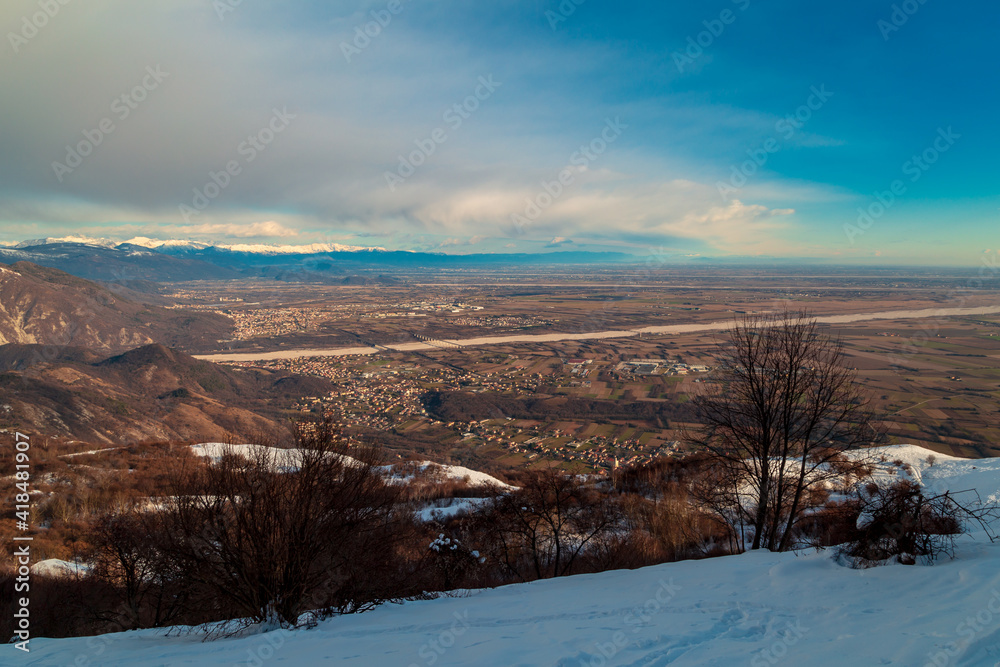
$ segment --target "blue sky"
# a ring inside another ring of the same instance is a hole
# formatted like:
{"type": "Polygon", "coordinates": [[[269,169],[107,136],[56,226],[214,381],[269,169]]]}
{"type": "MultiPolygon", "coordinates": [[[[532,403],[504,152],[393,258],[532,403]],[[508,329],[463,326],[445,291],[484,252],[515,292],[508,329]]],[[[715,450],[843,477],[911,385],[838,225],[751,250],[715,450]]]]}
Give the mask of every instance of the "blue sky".
{"type": "Polygon", "coordinates": [[[618,250],[637,254],[799,258],[832,263],[976,265],[1000,245],[996,232],[1000,203],[995,177],[1000,135],[995,129],[998,13],[987,2],[765,2],[757,0],[669,3],[399,1],[282,3],[247,0],[177,0],[152,6],[115,0],[68,3],[43,21],[37,1],[7,0],[0,11],[0,87],[0,241],[50,236],[187,238],[228,243],[338,243],[448,252],[618,250]]]}

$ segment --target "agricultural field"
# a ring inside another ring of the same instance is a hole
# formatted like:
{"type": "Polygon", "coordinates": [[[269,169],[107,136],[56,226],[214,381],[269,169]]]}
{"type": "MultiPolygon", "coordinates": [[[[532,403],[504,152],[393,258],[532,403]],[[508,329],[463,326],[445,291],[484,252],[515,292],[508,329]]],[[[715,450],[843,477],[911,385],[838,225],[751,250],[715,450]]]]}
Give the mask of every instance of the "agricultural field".
{"type": "Polygon", "coordinates": [[[843,341],[847,360],[883,415],[891,442],[908,442],[960,457],[1000,455],[1000,318],[997,314],[952,314],[949,308],[996,310],[997,291],[970,288],[970,278],[960,275],[752,275],[669,271],[653,277],[606,270],[582,276],[565,271],[532,275],[470,275],[459,281],[428,275],[381,286],[297,285],[293,288],[264,283],[245,289],[243,303],[228,302],[226,283],[189,284],[176,295],[183,304],[239,316],[244,335],[256,318],[282,333],[222,341],[208,358],[225,363],[321,376],[333,381],[336,390],[297,405],[293,412],[332,412],[349,424],[358,437],[379,437],[397,456],[434,455],[446,461],[488,469],[558,466],[581,472],[608,472],[618,466],[641,463],[685,449],[685,433],[697,426],[690,399],[714,386],[725,327],[737,318],[781,310],[805,310],[823,320],[822,331],[843,341]],[[227,358],[230,353],[242,353],[250,359],[227,358]],[[901,312],[896,320],[880,314],[901,312]]]}

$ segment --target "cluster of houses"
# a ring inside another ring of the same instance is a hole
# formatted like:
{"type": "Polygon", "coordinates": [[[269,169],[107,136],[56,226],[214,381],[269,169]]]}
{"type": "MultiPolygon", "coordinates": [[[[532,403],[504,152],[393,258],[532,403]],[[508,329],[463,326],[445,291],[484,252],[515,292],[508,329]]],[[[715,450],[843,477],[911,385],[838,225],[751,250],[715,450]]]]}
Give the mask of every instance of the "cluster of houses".
{"type": "MultiPolygon", "coordinates": [[[[573,431],[525,425],[501,416],[481,421],[444,423],[434,420],[424,409],[421,398],[430,387],[471,392],[534,393],[547,378],[538,373],[525,373],[520,369],[466,373],[454,368],[422,368],[416,364],[360,365],[345,362],[345,358],[313,357],[269,361],[264,366],[299,373],[329,378],[337,387],[328,395],[304,399],[295,408],[305,412],[327,412],[350,424],[377,430],[390,430],[421,421],[453,431],[459,439],[469,445],[491,445],[533,460],[540,458],[583,463],[596,470],[612,470],[616,466],[644,464],[677,448],[677,442],[667,442],[654,447],[641,443],[637,436],[626,438],[596,435],[580,439],[573,431]]],[[[615,368],[623,373],[638,374],[662,373],[683,374],[709,371],[708,366],[694,366],[657,359],[644,359],[620,363],[615,368]]],[[[566,363],[576,377],[585,377],[594,364],[592,359],[567,359],[566,363]]]]}
{"type": "Polygon", "coordinates": [[[615,366],[615,370],[620,373],[640,376],[663,375],[671,376],[682,375],[687,375],[691,373],[707,373],[712,369],[706,365],[691,365],[679,362],[673,362],[662,359],[637,359],[621,362],[615,366]]]}
{"type": "Polygon", "coordinates": [[[485,315],[474,317],[460,317],[447,320],[449,324],[473,327],[489,328],[495,330],[516,330],[529,328],[551,323],[549,320],[544,320],[539,318],[522,316],[501,316],[485,315]]]}
{"type": "Polygon", "coordinates": [[[255,309],[232,309],[217,312],[231,318],[234,322],[233,340],[244,340],[262,337],[271,337],[291,333],[303,332],[309,330],[311,324],[322,316],[316,309],[300,308],[257,308],[255,309]]]}
{"type": "Polygon", "coordinates": [[[453,422],[444,425],[461,430],[466,429],[462,434],[465,440],[479,438],[485,443],[500,446],[510,452],[524,455],[529,461],[543,457],[548,460],[559,459],[568,462],[582,462],[598,471],[607,471],[619,466],[630,466],[644,464],[676,450],[679,446],[678,441],[670,441],[655,449],[650,449],[640,443],[638,438],[620,438],[601,436],[592,436],[583,440],[571,440],[563,443],[559,439],[567,434],[558,429],[544,432],[535,428],[527,429],[504,423],[491,423],[484,420],[467,424],[453,422]]]}

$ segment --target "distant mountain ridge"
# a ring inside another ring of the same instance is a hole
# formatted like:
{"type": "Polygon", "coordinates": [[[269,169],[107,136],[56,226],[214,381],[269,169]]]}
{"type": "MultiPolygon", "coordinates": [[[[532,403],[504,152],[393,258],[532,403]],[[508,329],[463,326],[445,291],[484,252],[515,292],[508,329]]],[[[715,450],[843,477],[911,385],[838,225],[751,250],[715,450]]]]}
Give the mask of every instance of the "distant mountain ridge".
{"type": "Polygon", "coordinates": [[[37,239],[0,247],[0,262],[26,261],[60,270],[90,280],[113,282],[141,281],[172,282],[192,280],[226,280],[246,278],[274,279],[274,267],[280,267],[287,275],[312,274],[316,282],[332,282],[318,274],[346,276],[366,271],[402,271],[464,268],[485,269],[515,266],[584,265],[607,263],[634,263],[640,260],[636,256],[618,252],[567,251],[544,253],[486,253],[458,255],[384,249],[380,247],[347,246],[333,243],[298,245],[272,245],[258,244],[212,245],[199,242],[175,240],[162,241],[139,237],[123,243],[110,240],[81,237],[37,239]]]}
{"type": "Polygon", "coordinates": [[[80,236],[69,236],[65,237],[49,237],[26,240],[9,246],[18,249],[47,245],[76,244],[107,248],[118,248],[122,246],[137,246],[149,249],[196,249],[214,248],[236,252],[267,254],[311,254],[329,252],[371,251],[386,250],[381,247],[372,247],[356,246],[333,243],[291,244],[214,244],[183,239],[155,239],[139,236],[123,241],[109,239],[80,236]]]}
{"type": "Polygon", "coordinates": [[[239,278],[240,274],[232,269],[219,266],[191,258],[173,257],[144,247],[127,244],[110,247],[88,243],[62,242],[25,246],[0,248],[0,261],[8,264],[23,261],[60,270],[85,279],[112,282],[143,280],[162,282],[189,280],[221,280],[239,278]]]}

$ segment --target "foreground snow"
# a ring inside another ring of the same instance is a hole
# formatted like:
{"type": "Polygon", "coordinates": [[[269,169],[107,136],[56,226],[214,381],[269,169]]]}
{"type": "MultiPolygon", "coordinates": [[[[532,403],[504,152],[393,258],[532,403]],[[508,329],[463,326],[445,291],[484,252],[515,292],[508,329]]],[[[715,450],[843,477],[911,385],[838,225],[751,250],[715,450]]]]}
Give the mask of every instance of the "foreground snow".
{"type": "MultiPolygon", "coordinates": [[[[858,571],[837,565],[829,552],[772,554],[767,552],[549,580],[474,592],[466,596],[384,606],[372,612],[329,620],[310,630],[272,632],[245,638],[202,643],[200,634],[165,637],[162,630],[62,640],[34,639],[28,656],[8,648],[3,663],[42,665],[304,665],[332,663],[365,666],[398,665],[667,665],[844,665],[1000,665],[1000,546],[978,535],[961,539],[957,559],[929,567],[897,565],[858,571]]],[[[938,455],[934,466],[926,465],[926,449],[888,448],[887,460],[903,459],[926,484],[962,489],[977,488],[983,499],[1000,494],[1000,459],[966,460],[938,455]]]]}

